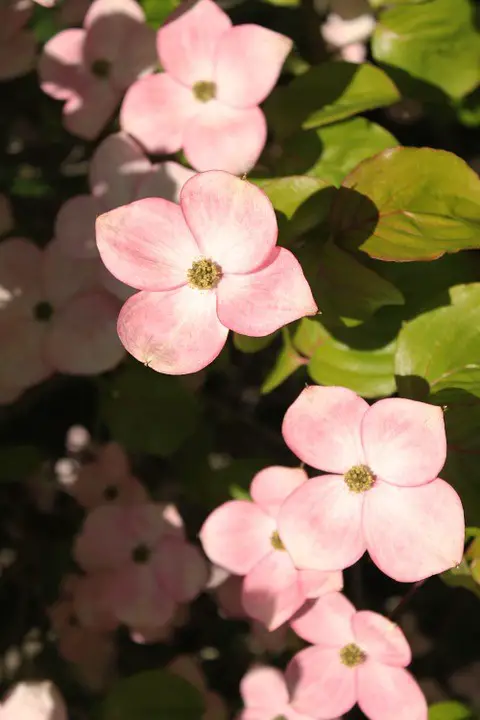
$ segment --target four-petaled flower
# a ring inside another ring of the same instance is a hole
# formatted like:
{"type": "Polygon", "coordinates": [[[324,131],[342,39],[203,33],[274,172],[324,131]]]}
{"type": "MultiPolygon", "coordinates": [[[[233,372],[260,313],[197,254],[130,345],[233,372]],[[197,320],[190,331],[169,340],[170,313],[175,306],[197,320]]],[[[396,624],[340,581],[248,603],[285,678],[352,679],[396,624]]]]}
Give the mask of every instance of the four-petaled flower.
{"type": "Polygon", "coordinates": [[[256,666],[249,670],[242,680],[240,686],[240,691],[245,708],[237,717],[237,720],[312,720],[318,717],[317,712],[312,715],[300,714],[291,707],[289,694],[284,675],[279,669],[266,666],[256,666]]]}

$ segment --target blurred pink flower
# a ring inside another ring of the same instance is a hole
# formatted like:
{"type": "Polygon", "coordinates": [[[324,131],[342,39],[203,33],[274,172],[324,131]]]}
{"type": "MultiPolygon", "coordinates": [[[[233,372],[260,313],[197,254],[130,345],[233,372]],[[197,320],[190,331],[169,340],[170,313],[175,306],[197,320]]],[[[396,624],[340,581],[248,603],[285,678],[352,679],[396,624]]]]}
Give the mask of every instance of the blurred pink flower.
{"type": "Polygon", "coordinates": [[[158,643],[167,643],[173,640],[176,629],[182,627],[188,622],[189,616],[189,612],[188,605],[178,605],[173,616],[165,623],[157,627],[131,627],[130,636],[133,642],[144,645],[158,643]]]}
{"type": "Polygon", "coordinates": [[[427,704],[421,690],[415,680],[405,668],[411,661],[410,647],[400,628],[385,617],[369,611],[356,611],[352,604],[340,593],[331,593],[316,601],[292,622],[292,627],[301,637],[314,645],[298,653],[291,661],[286,671],[287,684],[291,694],[293,707],[300,712],[309,713],[321,720],[347,712],[358,702],[360,708],[369,720],[427,720],[427,704]]]}
{"type": "Polygon", "coordinates": [[[4,194],[0,194],[0,235],[6,234],[12,229],[13,225],[13,217],[10,203],[8,199],[4,194]]]}
{"type": "Polygon", "coordinates": [[[229,329],[250,336],[264,336],[302,316],[315,313],[317,308],[300,264],[289,250],[276,247],[277,224],[273,207],[264,193],[252,184],[221,171],[213,171],[194,175],[182,188],[179,206],[162,199],[144,199],[102,215],[97,221],[97,243],[104,264],[118,279],[140,290],[123,305],[118,321],[118,333],[123,344],[134,357],[159,372],[181,375],[196,372],[205,367],[217,357],[225,344],[229,329]]]}
{"type": "Polygon", "coordinates": [[[87,11],[92,3],[92,0],[62,0],[58,8],[58,12],[57,16],[62,27],[73,27],[82,25],[87,11]]]}
{"type": "Polygon", "coordinates": [[[362,14],[351,19],[344,19],[338,14],[332,13],[327,18],[321,28],[321,33],[325,41],[335,48],[344,48],[353,44],[366,42],[375,29],[376,23],[374,16],[369,13],[362,14]]]}
{"type": "Polygon", "coordinates": [[[212,0],[199,0],[192,6],[179,11],[158,31],[157,46],[161,65],[165,72],[137,81],[128,91],[121,109],[121,127],[139,140],[148,151],[154,153],[174,153],[182,148],[191,165],[198,170],[222,169],[237,174],[245,173],[254,166],[265,144],[267,133],[266,121],[259,105],[273,89],[293,42],[287,37],[257,25],[249,24],[233,27],[229,18],[212,0]]]}
{"type": "Polygon", "coordinates": [[[460,498],[452,487],[437,477],[446,460],[446,440],[443,413],[440,407],[401,398],[380,400],[372,406],[349,389],[338,387],[313,387],[305,389],[287,411],[283,424],[283,436],[288,446],[302,461],[329,474],[309,479],[284,502],[278,518],[279,534],[297,566],[301,568],[323,570],[341,569],[352,565],[368,550],[373,561],[384,573],[401,582],[413,582],[441,572],[458,564],[462,560],[464,540],[464,516],[460,498]]]}
{"type": "Polygon", "coordinates": [[[54,240],[43,251],[25,239],[12,238],[0,243],[0,340],[2,351],[0,358],[1,387],[19,392],[49,377],[57,371],[69,374],[87,375],[100,373],[115,367],[123,357],[123,350],[116,335],[115,326],[119,301],[100,287],[97,262],[73,260],[66,257],[54,240]]]}
{"type": "Polygon", "coordinates": [[[309,599],[343,587],[342,572],[328,573],[296,569],[277,532],[277,515],[284,500],[295,490],[303,485],[308,479],[305,470],[273,466],[265,469],[255,475],[250,488],[253,501],[230,501],[217,508],[206,520],[200,532],[200,537],[205,551],[210,560],[233,573],[245,576],[242,591],[242,604],[247,615],[264,623],[269,630],[275,630],[288,620],[309,599]]]}
{"type": "MultiPolygon", "coordinates": [[[[152,164],[134,140],[124,133],[117,133],[107,137],[98,147],[93,155],[89,169],[89,182],[91,195],[79,195],[67,200],[60,209],[56,219],[55,235],[65,253],[72,257],[83,258],[100,258],[95,240],[95,222],[98,215],[141,198],[152,197],[160,197],[177,202],[182,185],[195,173],[175,162],[166,162],[152,164]]],[[[104,285],[122,299],[128,297],[132,291],[113,277],[102,264],[102,276],[104,285]]]]}
{"type": "Polygon", "coordinates": [[[103,446],[99,451],[96,459],[81,466],[73,482],[67,482],[63,489],[75,498],[79,504],[88,509],[105,504],[122,504],[127,505],[146,502],[148,498],[148,494],[142,485],[131,473],[127,456],[123,448],[118,443],[112,442],[103,446]]]}
{"type": "Polygon", "coordinates": [[[18,682],[8,693],[0,705],[0,720],[68,720],[66,705],[59,691],[54,684],[49,681],[18,682]]]}
{"type": "Polygon", "coordinates": [[[227,708],[223,699],[216,693],[209,690],[206,681],[201,665],[196,658],[186,655],[179,655],[167,666],[166,670],[171,672],[186,680],[194,687],[199,690],[204,699],[205,709],[201,720],[227,720],[228,716],[227,708]]]}
{"type": "Polygon", "coordinates": [[[143,10],[135,0],[95,0],[87,11],[82,29],[65,29],[49,40],[44,47],[38,68],[43,91],[54,98],[65,102],[63,111],[65,126],[73,134],[89,140],[95,139],[113,114],[125,91],[140,75],[153,70],[157,61],[155,49],[155,33],[145,22],[143,10]]]}
{"type": "Polygon", "coordinates": [[[133,628],[159,628],[170,620],[179,604],[192,601],[206,585],[207,570],[205,561],[197,548],[187,542],[180,516],[174,507],[151,503],[141,505],[122,506],[106,505],[98,507],[89,513],[75,545],[75,557],[80,566],[88,573],[101,574],[105,583],[108,606],[119,621],[133,628]]]}
{"type": "Polygon", "coordinates": [[[281,718],[287,720],[312,720],[318,717],[317,711],[312,715],[300,714],[291,707],[289,695],[284,675],[279,669],[266,666],[255,666],[247,672],[240,683],[240,691],[245,708],[237,717],[237,720],[274,720],[281,718]]]}
{"type": "Polygon", "coordinates": [[[25,27],[30,17],[32,9],[30,0],[3,0],[0,4],[0,80],[9,80],[24,75],[34,68],[36,45],[33,32],[25,27]]]}

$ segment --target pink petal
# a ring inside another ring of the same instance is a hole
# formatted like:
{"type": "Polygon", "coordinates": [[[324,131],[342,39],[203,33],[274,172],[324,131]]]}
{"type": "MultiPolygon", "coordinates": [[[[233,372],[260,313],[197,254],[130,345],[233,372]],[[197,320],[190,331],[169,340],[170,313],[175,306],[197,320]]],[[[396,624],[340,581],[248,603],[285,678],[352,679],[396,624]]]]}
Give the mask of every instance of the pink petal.
{"type": "Polygon", "coordinates": [[[282,506],[277,520],[279,535],[297,567],[301,569],[320,570],[324,571],[344,569],[355,563],[365,552],[366,546],[362,528],[363,493],[351,493],[341,476],[326,475],[308,480],[288,497],[282,506]]]}
{"type": "Polygon", "coordinates": [[[287,552],[271,548],[271,551],[256,564],[245,577],[243,585],[242,601],[244,609],[249,616],[263,623],[271,631],[275,630],[292,617],[305,601],[305,596],[299,581],[298,572],[295,568],[287,552]]]}
{"type": "Polygon", "coordinates": [[[411,674],[402,668],[393,667],[372,661],[368,661],[357,668],[358,678],[358,702],[361,709],[370,720],[427,720],[428,711],[425,697],[411,674]]]}
{"type": "Polygon", "coordinates": [[[183,186],[195,173],[191,170],[178,163],[171,161],[166,161],[152,166],[150,172],[142,178],[141,178],[136,191],[136,198],[159,197],[178,203],[183,186]]]}
{"type": "Polygon", "coordinates": [[[46,297],[55,307],[61,307],[78,294],[97,290],[100,285],[101,264],[98,258],[82,259],[70,256],[64,252],[61,242],[53,239],[43,252],[43,281],[46,297]]]}
{"type": "Polygon", "coordinates": [[[446,438],[443,412],[440,407],[402,398],[391,398],[377,402],[363,418],[361,429],[362,439],[367,463],[375,474],[384,480],[400,486],[409,486],[422,485],[437,477],[445,462],[446,456],[446,438]]]}
{"type": "Polygon", "coordinates": [[[193,6],[178,16],[173,18],[160,28],[158,35],[158,52],[162,67],[177,80],[190,88],[196,81],[212,81],[214,77],[215,58],[220,40],[225,32],[231,28],[231,23],[228,16],[211,0],[199,0],[193,6]]]}
{"type": "Polygon", "coordinates": [[[335,648],[339,649],[355,641],[352,623],[356,613],[354,606],[341,592],[332,592],[309,604],[302,610],[290,624],[294,631],[302,638],[323,648],[335,648]]]}
{"type": "Polygon", "coordinates": [[[356,669],[346,667],[341,662],[338,649],[326,649],[314,646],[300,652],[295,655],[287,667],[286,672],[287,685],[292,698],[291,705],[297,711],[321,720],[328,720],[347,712],[356,703],[356,669]]]}
{"type": "Polygon", "coordinates": [[[117,618],[122,622],[133,627],[152,628],[156,629],[170,621],[174,614],[176,606],[175,602],[159,583],[152,571],[150,564],[132,564],[111,574],[110,589],[112,608],[117,618]]]}
{"type": "Polygon", "coordinates": [[[351,390],[340,387],[322,387],[312,386],[305,389],[287,411],[283,422],[282,433],[287,445],[300,459],[313,467],[329,472],[343,474],[353,466],[364,462],[360,436],[360,427],[362,419],[369,408],[368,404],[351,390]]]}
{"type": "MultiPolygon", "coordinates": [[[[270,201],[261,189],[248,182],[221,171],[213,171],[193,176],[183,187],[180,198],[181,207],[188,225],[196,240],[201,252],[218,263],[224,273],[242,273],[249,272],[261,266],[270,255],[276,243],[278,229],[274,211],[270,201]]],[[[220,284],[225,283],[225,277],[220,284]]]]}
{"type": "Polygon", "coordinates": [[[14,685],[5,697],[0,706],[0,714],[1,720],[45,720],[68,720],[67,709],[65,702],[56,686],[49,681],[31,681],[29,682],[20,682],[14,685]]]}
{"type": "Polygon", "coordinates": [[[6,234],[8,232],[12,229],[14,222],[11,205],[8,199],[5,195],[0,193],[0,235],[6,234]]]}
{"type": "Polygon", "coordinates": [[[379,482],[365,494],[363,525],[367,548],[375,564],[386,574],[400,582],[414,582],[442,572],[457,565],[462,560],[464,540],[464,515],[461,501],[454,489],[440,478],[425,485],[412,488],[403,488],[379,482]]]}
{"type": "Polygon", "coordinates": [[[108,136],[97,148],[92,158],[89,170],[89,180],[92,193],[98,200],[97,208],[102,208],[98,213],[127,204],[136,198],[136,189],[143,179],[149,175],[152,167],[150,162],[136,142],[126,134],[120,132],[108,136]]]}
{"type": "Polygon", "coordinates": [[[195,99],[192,92],[178,83],[166,73],[162,73],[140,79],[130,87],[126,94],[121,108],[120,117],[121,128],[137,139],[148,152],[158,154],[168,154],[176,152],[182,147],[185,129],[199,110],[199,104],[195,99]]]}
{"type": "Polygon", "coordinates": [[[234,108],[214,100],[199,106],[198,101],[194,101],[196,113],[191,115],[192,120],[181,127],[183,146],[186,157],[192,166],[201,172],[214,169],[226,171],[238,175],[246,173],[254,167],[265,145],[267,137],[267,124],[262,110],[257,107],[242,109],[234,108]]]}
{"type": "Polygon", "coordinates": [[[34,68],[35,63],[36,49],[36,42],[34,34],[27,30],[19,32],[9,40],[1,39],[0,44],[0,80],[9,80],[24,75],[34,68]]]}
{"type": "Polygon", "coordinates": [[[218,99],[228,105],[241,108],[252,107],[261,104],[274,87],[280,74],[283,64],[293,44],[290,38],[258,25],[246,24],[229,29],[221,39],[218,47],[215,74],[218,90],[218,99]]]}
{"type": "Polygon", "coordinates": [[[260,560],[272,552],[271,536],[276,528],[274,520],[267,515],[255,504],[247,501],[232,501],[224,504],[212,512],[203,525],[199,534],[204,550],[210,560],[233,573],[243,575],[249,573],[260,560]]]}
{"type": "Polygon", "coordinates": [[[411,663],[411,654],[410,647],[400,627],[385,617],[370,611],[359,611],[353,618],[352,625],[357,644],[366,652],[368,657],[383,664],[401,667],[405,667],[411,663]]]}
{"type": "Polygon", "coordinates": [[[322,595],[336,591],[341,591],[343,588],[343,574],[341,571],[325,572],[314,570],[299,570],[299,580],[304,594],[307,599],[317,598],[322,595]]]}
{"type": "Polygon", "coordinates": [[[166,290],[185,285],[188,281],[187,273],[193,262],[199,255],[198,248],[179,207],[171,202],[158,197],[139,200],[104,214],[97,221],[96,228],[98,248],[102,259],[108,269],[115,277],[131,286],[139,289],[156,290],[166,290]]]}
{"type": "Polygon", "coordinates": [[[183,538],[167,537],[159,544],[153,560],[156,578],[170,596],[177,602],[191,602],[205,588],[208,577],[208,572],[205,560],[196,547],[186,542],[183,538]]]}
{"type": "Polygon", "coordinates": [[[55,220],[55,235],[63,250],[69,256],[83,259],[92,258],[99,258],[95,240],[95,221],[101,211],[97,200],[89,195],[80,195],[68,199],[61,207],[55,220]]]}
{"type": "Polygon", "coordinates": [[[255,337],[267,335],[289,323],[308,315],[314,315],[318,309],[300,265],[292,253],[284,248],[277,248],[272,255],[272,261],[258,270],[248,274],[233,274],[225,276],[218,286],[218,315],[221,322],[230,329],[241,334],[255,337]]]}
{"type": "Polygon", "coordinates": [[[42,252],[31,242],[22,238],[10,238],[0,243],[0,316],[11,315],[22,316],[30,319],[33,315],[33,310],[36,304],[45,299],[42,284],[42,267],[43,259],[42,252]]]}
{"type": "Polygon", "coordinates": [[[156,35],[155,30],[143,22],[141,23],[132,23],[131,27],[127,32],[127,37],[125,45],[117,59],[112,71],[112,81],[116,86],[125,90],[139,77],[153,72],[158,65],[158,59],[156,45],[156,35]]]}
{"type": "Polygon", "coordinates": [[[154,293],[141,292],[128,299],[120,313],[117,326],[117,330],[124,347],[138,360],[159,372],[176,375],[194,373],[209,365],[220,353],[226,341],[228,330],[219,322],[216,312],[216,295],[208,291],[198,291],[186,286],[176,290],[154,293]]]}
{"type": "Polygon", "coordinates": [[[82,85],[82,72],[78,69],[82,67],[84,46],[86,34],[83,29],[67,29],[53,36],[45,45],[39,61],[38,69],[42,91],[58,100],[65,100],[69,99],[78,92],[82,85]]]}
{"type": "Polygon", "coordinates": [[[289,698],[285,680],[282,672],[275,668],[263,666],[257,666],[248,671],[241,681],[240,686],[240,692],[244,703],[247,708],[255,708],[269,710],[273,710],[276,706],[281,708],[288,703],[289,698]]]}
{"type": "Polygon", "coordinates": [[[72,134],[87,140],[94,140],[114,113],[121,98],[117,90],[92,76],[84,79],[82,92],[68,99],[63,110],[65,128],[72,134]]]}
{"type": "Polygon", "coordinates": [[[0,385],[0,405],[6,404],[10,404],[14,402],[23,394],[24,388],[19,386],[9,385],[7,381],[2,378],[0,385]]]}
{"type": "Polygon", "coordinates": [[[277,466],[273,466],[264,469],[255,475],[252,481],[250,489],[250,493],[253,500],[264,512],[274,518],[277,516],[281,505],[286,498],[298,487],[302,485],[308,478],[306,472],[300,468],[293,468],[277,466]]]}
{"type": "Polygon", "coordinates": [[[2,384],[5,388],[4,392],[7,402],[15,398],[19,392],[44,380],[54,374],[54,370],[44,357],[43,350],[47,328],[47,324],[27,318],[14,318],[0,322],[0,375],[2,384]]]}

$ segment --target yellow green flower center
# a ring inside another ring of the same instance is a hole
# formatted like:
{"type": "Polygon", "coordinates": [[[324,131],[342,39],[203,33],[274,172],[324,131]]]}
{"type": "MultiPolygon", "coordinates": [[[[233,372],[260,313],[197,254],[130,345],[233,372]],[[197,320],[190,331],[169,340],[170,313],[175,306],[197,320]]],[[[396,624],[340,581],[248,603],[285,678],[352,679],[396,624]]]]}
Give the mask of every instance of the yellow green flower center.
{"type": "Polygon", "coordinates": [[[101,78],[106,78],[110,75],[111,64],[109,60],[103,59],[97,59],[92,63],[91,67],[91,71],[96,77],[101,78]]]}
{"type": "Polygon", "coordinates": [[[192,86],[193,93],[196,99],[201,102],[208,102],[216,97],[216,85],[214,82],[206,81],[199,81],[192,86]]]}
{"type": "Polygon", "coordinates": [[[343,664],[348,667],[353,668],[365,662],[366,658],[366,654],[354,643],[350,643],[342,648],[340,651],[340,659],[343,664]]]}
{"type": "Polygon", "coordinates": [[[287,550],[286,549],[277,531],[274,531],[271,536],[270,538],[271,544],[275,550],[283,551],[287,550]]]}
{"type": "Polygon", "coordinates": [[[218,264],[211,260],[206,258],[201,259],[193,262],[192,267],[187,271],[187,276],[190,287],[201,290],[206,290],[214,288],[218,283],[222,276],[221,269],[218,264]]]}
{"type": "Polygon", "coordinates": [[[344,474],[344,480],[351,492],[358,493],[365,492],[373,486],[375,482],[375,477],[368,466],[364,465],[357,465],[359,466],[354,466],[344,474]]]}

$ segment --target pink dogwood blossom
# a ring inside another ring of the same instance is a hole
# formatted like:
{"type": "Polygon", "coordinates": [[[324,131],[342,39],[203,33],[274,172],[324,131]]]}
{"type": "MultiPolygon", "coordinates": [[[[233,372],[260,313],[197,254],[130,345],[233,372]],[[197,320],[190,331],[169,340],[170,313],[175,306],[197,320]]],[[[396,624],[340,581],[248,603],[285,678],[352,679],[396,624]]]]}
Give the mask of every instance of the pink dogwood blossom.
{"type": "Polygon", "coordinates": [[[89,513],[75,545],[75,557],[80,566],[88,573],[102,575],[105,585],[105,595],[112,612],[119,621],[135,628],[159,628],[170,620],[179,604],[193,600],[205,586],[207,577],[206,563],[196,547],[187,542],[178,512],[171,506],[149,503],[126,506],[104,505],[96,508],[89,513]]]}
{"type": "Polygon", "coordinates": [[[230,501],[217,508],[206,520],[199,534],[205,551],[211,561],[238,575],[244,575],[242,602],[245,611],[249,616],[262,622],[271,630],[275,630],[287,620],[309,599],[343,586],[342,574],[338,572],[330,573],[297,570],[279,538],[277,530],[277,516],[282,503],[291,493],[306,482],[307,476],[304,470],[274,466],[263,470],[254,477],[250,490],[253,501],[230,501]]]}
{"type": "Polygon", "coordinates": [[[257,666],[249,670],[242,680],[240,686],[240,690],[245,709],[237,716],[237,720],[274,720],[281,718],[287,720],[312,720],[318,717],[316,713],[312,715],[301,714],[292,708],[284,674],[276,668],[265,666],[257,666]]]}
{"type": "Polygon", "coordinates": [[[290,449],[306,463],[330,474],[310,479],[287,499],[281,509],[278,520],[280,536],[298,567],[322,570],[335,570],[353,565],[367,549],[373,561],[386,574],[399,581],[407,582],[420,580],[455,566],[462,559],[464,539],[464,516],[460,499],[452,487],[437,477],[446,460],[446,437],[442,410],[438,407],[402,398],[381,399],[371,407],[351,390],[339,387],[310,387],[305,389],[287,411],[283,425],[283,436],[290,449]]]}
{"type": "Polygon", "coordinates": [[[118,300],[101,288],[98,278],[98,267],[96,262],[72,260],[65,257],[54,240],[43,251],[23,238],[11,238],[0,244],[0,342],[2,349],[0,356],[0,369],[1,387],[19,392],[47,378],[57,371],[69,374],[90,375],[110,370],[119,363],[124,354],[115,332],[115,322],[118,310],[118,300]]]}
{"type": "Polygon", "coordinates": [[[286,671],[286,678],[292,699],[292,706],[299,712],[310,713],[316,718],[323,720],[349,711],[357,702],[368,720],[426,720],[428,712],[426,702],[422,692],[415,680],[405,668],[411,661],[410,647],[401,629],[385,617],[371,611],[356,611],[352,604],[340,593],[330,593],[316,601],[292,622],[292,627],[301,637],[314,645],[298,653],[291,661],[286,671]]]}
{"type": "Polygon", "coordinates": [[[6,234],[12,229],[13,225],[13,220],[12,211],[10,203],[8,199],[4,194],[0,194],[0,235],[6,234]]]}
{"type": "MultiPolygon", "coordinates": [[[[63,204],[56,218],[55,235],[63,251],[72,258],[100,258],[95,240],[95,222],[97,217],[103,213],[141,198],[160,197],[177,202],[182,185],[195,173],[175,162],[166,162],[152,164],[134,140],[124,133],[117,133],[109,136],[100,144],[93,155],[89,168],[89,182],[91,194],[74,196],[63,204]]],[[[122,299],[126,299],[133,291],[113,277],[102,264],[103,272],[102,278],[105,287],[122,299]]]]}
{"type": "Polygon", "coordinates": [[[267,133],[265,117],[258,106],[273,89],[293,42],[287,37],[257,25],[247,24],[233,27],[229,17],[211,0],[199,0],[194,5],[171,18],[158,32],[157,45],[161,65],[166,72],[138,80],[129,90],[122,105],[120,119],[122,128],[137,138],[148,151],[154,153],[174,153],[182,148],[191,165],[198,170],[222,169],[237,174],[245,173],[254,166],[265,144],[267,133]]]}
{"type": "Polygon", "coordinates": [[[165,668],[169,671],[188,681],[193,687],[197,688],[203,697],[205,709],[201,720],[227,720],[228,714],[224,700],[216,693],[209,690],[201,665],[195,657],[186,655],[179,655],[165,668]]]}
{"type": "Polygon", "coordinates": [[[66,705],[58,689],[49,681],[33,681],[31,682],[20,682],[11,689],[0,706],[0,720],[68,720],[66,705]]]}
{"type": "Polygon", "coordinates": [[[154,31],[146,25],[143,10],[135,0],[95,0],[87,11],[82,29],[65,29],[46,42],[39,64],[39,74],[43,91],[54,98],[65,102],[63,111],[65,127],[73,134],[88,140],[95,139],[113,114],[126,89],[142,74],[153,70],[156,60],[154,31]]]}
{"type": "Polygon", "coordinates": [[[9,80],[24,75],[34,68],[36,44],[33,32],[25,27],[31,15],[32,8],[30,0],[3,0],[0,4],[0,80],[9,80]]]}
{"type": "Polygon", "coordinates": [[[102,215],[97,221],[97,244],[103,261],[112,274],[132,287],[142,290],[124,303],[118,322],[118,333],[126,349],[140,361],[158,371],[169,374],[189,374],[204,368],[216,358],[225,344],[229,329],[249,336],[263,336],[302,316],[315,313],[317,308],[301,267],[290,251],[276,247],[277,225],[274,210],[266,195],[256,186],[222,171],[213,171],[194,175],[182,188],[179,206],[164,199],[153,198],[140,200],[102,215]]]}

